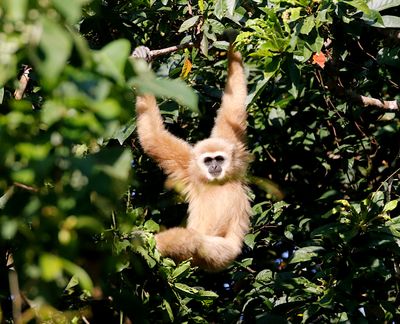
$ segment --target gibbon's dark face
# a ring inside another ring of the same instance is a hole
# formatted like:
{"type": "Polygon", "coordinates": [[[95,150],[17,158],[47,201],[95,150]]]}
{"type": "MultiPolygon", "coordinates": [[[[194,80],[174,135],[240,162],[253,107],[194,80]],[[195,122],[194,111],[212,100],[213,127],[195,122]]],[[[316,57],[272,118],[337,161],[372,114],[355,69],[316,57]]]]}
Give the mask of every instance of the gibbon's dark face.
{"type": "Polygon", "coordinates": [[[204,164],[206,171],[207,169],[208,174],[207,178],[209,178],[209,180],[218,179],[222,178],[224,176],[227,165],[226,166],[227,159],[224,153],[222,152],[214,152],[212,153],[206,153],[202,154],[202,163],[204,164]]]}
{"type": "Polygon", "coordinates": [[[232,160],[234,145],[226,140],[219,138],[210,138],[197,143],[194,148],[195,163],[200,170],[202,178],[212,182],[224,180],[224,179],[232,166],[232,160]]]}

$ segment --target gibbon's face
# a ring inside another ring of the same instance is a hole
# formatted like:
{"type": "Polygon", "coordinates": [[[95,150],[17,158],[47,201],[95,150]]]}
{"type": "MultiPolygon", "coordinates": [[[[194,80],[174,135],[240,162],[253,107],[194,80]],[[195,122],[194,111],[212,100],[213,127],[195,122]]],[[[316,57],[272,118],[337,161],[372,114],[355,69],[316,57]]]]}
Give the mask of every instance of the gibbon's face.
{"type": "Polygon", "coordinates": [[[234,146],[233,144],[221,139],[215,139],[211,138],[200,142],[194,147],[196,163],[200,170],[203,176],[209,181],[218,181],[222,180],[226,177],[228,172],[231,167],[232,161],[232,157],[234,146]]]}

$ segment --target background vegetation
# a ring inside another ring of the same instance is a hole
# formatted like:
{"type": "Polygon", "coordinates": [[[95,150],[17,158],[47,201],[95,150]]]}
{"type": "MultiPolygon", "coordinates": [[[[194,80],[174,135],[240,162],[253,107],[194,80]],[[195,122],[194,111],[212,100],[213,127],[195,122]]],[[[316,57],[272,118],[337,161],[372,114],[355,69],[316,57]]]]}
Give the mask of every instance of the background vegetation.
{"type": "Polygon", "coordinates": [[[335,0],[211,1],[75,0],[2,0],[0,7],[0,303],[0,322],[13,323],[39,322],[70,323],[155,323],[159,322],[196,323],[368,323],[397,323],[400,318],[400,201],[400,176],[399,70],[400,0],[335,0]],[[253,193],[254,216],[242,255],[228,270],[213,275],[159,256],[152,236],[160,227],[181,224],[187,206],[181,197],[164,187],[165,176],[140,149],[135,133],[133,88],[150,89],[158,96],[169,130],[193,142],[208,136],[226,77],[224,29],[238,29],[237,47],[242,51],[248,72],[249,147],[255,158],[248,175],[253,193]],[[152,74],[128,57],[133,49],[142,44],[153,50],[190,42],[185,48],[154,59],[152,74]]]}

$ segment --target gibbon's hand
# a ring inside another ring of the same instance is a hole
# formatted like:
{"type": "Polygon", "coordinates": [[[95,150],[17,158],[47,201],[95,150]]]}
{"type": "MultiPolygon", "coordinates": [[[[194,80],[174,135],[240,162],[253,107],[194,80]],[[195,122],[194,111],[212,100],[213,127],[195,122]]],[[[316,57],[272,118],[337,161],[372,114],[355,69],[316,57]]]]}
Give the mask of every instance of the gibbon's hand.
{"type": "Polygon", "coordinates": [[[144,59],[147,63],[151,62],[152,58],[151,52],[149,48],[145,46],[140,46],[136,48],[135,48],[131,56],[135,58],[139,58],[144,59]]]}

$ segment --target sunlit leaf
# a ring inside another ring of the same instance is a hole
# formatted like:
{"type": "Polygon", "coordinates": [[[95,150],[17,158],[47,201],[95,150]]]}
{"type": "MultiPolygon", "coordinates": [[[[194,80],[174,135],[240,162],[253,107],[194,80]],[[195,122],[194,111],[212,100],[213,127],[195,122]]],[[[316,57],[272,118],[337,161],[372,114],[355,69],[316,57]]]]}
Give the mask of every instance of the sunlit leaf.
{"type": "Polygon", "coordinates": [[[107,76],[112,78],[116,81],[122,84],[124,81],[124,68],[130,53],[130,45],[128,41],[124,39],[120,39],[112,42],[108,44],[103,48],[100,51],[96,52],[94,57],[96,61],[97,65],[97,71],[107,76]]]}
{"type": "Polygon", "coordinates": [[[383,212],[388,212],[393,210],[396,209],[399,202],[399,200],[393,200],[389,202],[384,206],[383,212]]]}
{"type": "Polygon", "coordinates": [[[373,10],[381,11],[387,9],[395,7],[400,6],[400,0],[369,0],[367,3],[368,7],[373,10]]]}
{"type": "Polygon", "coordinates": [[[39,46],[43,52],[44,56],[42,59],[38,56],[34,59],[38,61],[38,68],[43,79],[47,81],[49,85],[54,86],[58,77],[63,70],[72,49],[72,40],[69,34],[60,25],[43,16],[42,21],[43,31],[39,46]]]}
{"type": "Polygon", "coordinates": [[[194,16],[190,18],[183,22],[178,31],[178,32],[182,32],[187,30],[192,27],[196,24],[200,17],[201,16],[194,16]]]}
{"type": "Polygon", "coordinates": [[[184,62],[180,76],[183,79],[187,78],[192,68],[192,64],[190,60],[187,58],[185,58],[184,62]]]}
{"type": "Polygon", "coordinates": [[[301,248],[300,248],[294,251],[293,257],[290,259],[289,263],[296,263],[309,261],[313,258],[318,256],[320,254],[317,252],[320,252],[324,250],[324,248],[320,246],[309,246],[301,248]]]}

